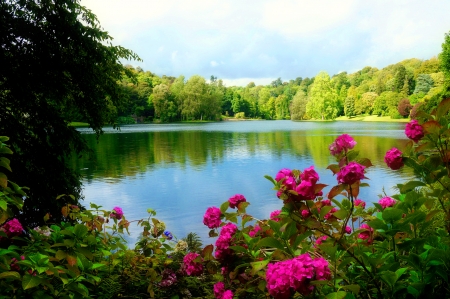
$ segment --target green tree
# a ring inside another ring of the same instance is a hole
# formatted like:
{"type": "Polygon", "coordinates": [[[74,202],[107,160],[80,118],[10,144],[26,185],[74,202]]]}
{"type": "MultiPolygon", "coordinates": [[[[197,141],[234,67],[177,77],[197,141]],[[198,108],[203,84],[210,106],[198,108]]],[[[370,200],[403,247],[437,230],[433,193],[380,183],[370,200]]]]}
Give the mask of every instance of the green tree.
{"type": "Polygon", "coordinates": [[[337,117],[339,109],[338,97],[335,91],[332,87],[328,73],[322,71],[316,76],[312,87],[309,93],[309,100],[307,106],[307,113],[310,117],[318,119],[333,119],[337,117]]]}
{"type": "Polygon", "coordinates": [[[121,79],[124,72],[131,75],[130,71],[124,68],[120,60],[139,59],[134,53],[119,46],[112,46],[110,36],[102,30],[96,16],[84,7],[76,0],[62,0],[58,1],[44,0],[28,1],[24,0],[12,1],[7,0],[0,3],[0,115],[0,135],[10,136],[10,142],[15,152],[14,163],[14,173],[8,174],[9,178],[19,184],[30,187],[21,217],[21,222],[30,226],[42,224],[44,214],[51,213],[54,223],[61,219],[61,207],[68,202],[76,204],[81,196],[81,184],[78,174],[68,166],[67,162],[73,152],[79,155],[87,148],[85,142],[78,131],[68,124],[72,121],[86,120],[97,134],[101,133],[104,125],[115,121],[115,109],[121,106],[121,102],[123,90],[117,82],[121,79]],[[74,199],[64,197],[55,202],[56,196],[61,194],[74,194],[74,199]]]}
{"type": "Polygon", "coordinates": [[[308,100],[305,92],[304,91],[299,89],[295,95],[290,105],[290,110],[291,120],[301,120],[305,118],[306,114],[306,105],[308,100]]]}
{"type": "Polygon", "coordinates": [[[177,115],[177,107],[175,103],[174,98],[170,92],[169,87],[165,84],[159,84],[153,88],[153,93],[150,98],[154,106],[156,116],[159,117],[162,122],[167,122],[175,120],[177,115]]]}
{"type": "Polygon", "coordinates": [[[433,87],[434,83],[433,79],[432,78],[429,74],[420,74],[417,76],[416,85],[414,90],[414,94],[421,93],[419,92],[427,93],[433,87]]]}

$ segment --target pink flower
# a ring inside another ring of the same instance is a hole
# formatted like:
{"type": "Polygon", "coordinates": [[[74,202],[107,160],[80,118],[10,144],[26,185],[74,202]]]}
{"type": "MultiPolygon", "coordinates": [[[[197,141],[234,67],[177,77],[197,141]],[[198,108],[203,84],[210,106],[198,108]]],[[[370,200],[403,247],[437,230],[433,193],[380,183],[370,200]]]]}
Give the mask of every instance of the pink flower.
{"type": "Polygon", "coordinates": [[[346,226],[345,231],[345,233],[350,234],[351,234],[352,230],[350,226],[346,226]]]}
{"type": "Polygon", "coordinates": [[[231,251],[229,248],[233,235],[235,234],[237,230],[237,226],[232,223],[228,223],[224,226],[223,226],[219,234],[219,236],[215,243],[216,247],[215,256],[218,259],[224,259],[228,257],[231,253],[231,251]]]}
{"type": "Polygon", "coordinates": [[[414,141],[416,143],[422,138],[424,137],[424,133],[423,128],[418,122],[418,121],[414,119],[409,122],[411,123],[406,124],[405,131],[406,136],[410,139],[414,141]]]}
{"type": "Polygon", "coordinates": [[[225,291],[225,287],[223,282],[218,282],[214,285],[213,289],[215,298],[220,299],[222,299],[222,297],[225,291]]]}
{"type": "Polygon", "coordinates": [[[364,201],[360,199],[356,199],[354,202],[354,206],[356,207],[358,206],[364,209],[366,205],[366,203],[364,201]]]}
{"type": "Polygon", "coordinates": [[[359,229],[363,229],[366,230],[358,234],[358,238],[363,240],[367,240],[369,244],[370,243],[372,242],[372,236],[373,230],[369,225],[364,223],[364,225],[363,223],[359,229]]]}
{"type": "Polygon", "coordinates": [[[322,200],[321,202],[323,207],[324,206],[331,206],[331,200],[327,199],[326,200],[322,200]]]}
{"type": "Polygon", "coordinates": [[[301,180],[304,181],[308,181],[312,183],[313,184],[317,184],[315,183],[319,180],[319,176],[318,173],[314,170],[314,166],[310,166],[310,167],[305,169],[300,176],[301,180]]]}
{"type": "Polygon", "coordinates": [[[301,214],[303,218],[308,218],[310,216],[310,212],[307,210],[303,210],[302,209],[301,214]]]}
{"type": "Polygon", "coordinates": [[[221,214],[221,212],[219,208],[215,207],[209,207],[206,211],[203,220],[203,222],[208,228],[212,229],[217,228],[219,227],[221,223],[221,218],[220,220],[221,214]]]}
{"type": "Polygon", "coordinates": [[[334,217],[333,213],[337,212],[338,210],[337,208],[333,207],[328,213],[324,215],[324,219],[329,220],[331,219],[332,220],[334,219],[331,217],[334,217]]]}
{"type": "Polygon", "coordinates": [[[293,175],[291,170],[286,168],[282,169],[277,173],[277,174],[275,178],[275,179],[278,183],[281,179],[288,177],[292,177],[293,175]]]}
{"type": "Polygon", "coordinates": [[[169,287],[177,282],[177,278],[175,273],[170,269],[165,269],[162,273],[162,278],[161,282],[158,283],[159,286],[164,287],[169,287]]]}
{"type": "Polygon", "coordinates": [[[246,202],[246,198],[242,195],[241,194],[237,194],[233,196],[228,199],[230,208],[235,208],[242,202],[246,202]]]}
{"type": "Polygon", "coordinates": [[[202,266],[201,262],[197,262],[195,260],[200,256],[198,253],[189,252],[191,253],[186,254],[183,259],[183,268],[187,274],[187,275],[191,276],[197,276],[203,273],[203,264],[202,266]]]}
{"type": "Polygon", "coordinates": [[[9,238],[16,236],[18,236],[23,233],[23,228],[18,219],[15,218],[5,223],[1,228],[1,230],[3,230],[9,238]]]}
{"type": "Polygon", "coordinates": [[[323,236],[322,236],[318,238],[317,237],[316,244],[316,245],[320,245],[329,237],[325,235],[323,236]]]}
{"type": "Polygon", "coordinates": [[[337,137],[335,141],[329,146],[330,153],[334,156],[338,155],[342,153],[342,151],[346,151],[349,149],[353,149],[356,144],[356,142],[351,136],[347,134],[344,134],[338,137],[337,137]]]}
{"type": "Polygon", "coordinates": [[[258,232],[261,231],[261,227],[258,225],[257,225],[249,232],[249,236],[251,237],[255,237],[258,232]]]}
{"type": "Polygon", "coordinates": [[[384,198],[380,199],[378,203],[382,206],[383,210],[384,209],[388,207],[392,207],[396,202],[396,200],[390,197],[382,197],[384,198]]]}
{"type": "Polygon", "coordinates": [[[388,167],[392,169],[393,170],[397,170],[401,168],[404,164],[402,158],[402,152],[396,148],[395,147],[386,152],[384,159],[384,160],[388,167]]]}
{"type": "Polygon", "coordinates": [[[223,295],[221,299],[231,299],[233,298],[233,294],[231,290],[226,290],[223,295]]]}
{"type": "Polygon", "coordinates": [[[117,206],[115,208],[114,206],[112,213],[110,215],[111,218],[116,218],[117,220],[121,220],[123,216],[123,212],[121,208],[117,206]]]}
{"type": "Polygon", "coordinates": [[[310,284],[310,281],[315,280],[327,280],[331,278],[331,274],[329,269],[328,262],[322,258],[318,258],[314,260],[306,253],[291,259],[269,264],[266,273],[267,288],[270,295],[277,299],[290,299],[293,293],[298,292],[303,295],[308,295],[314,290],[314,286],[310,284]]]}
{"type": "Polygon", "coordinates": [[[270,214],[270,220],[272,220],[276,222],[278,222],[282,219],[278,217],[280,215],[281,211],[280,210],[276,210],[274,211],[270,214]]]}
{"type": "Polygon", "coordinates": [[[295,189],[296,185],[296,181],[291,170],[286,168],[284,168],[278,172],[275,178],[276,181],[278,182],[282,180],[282,190],[279,191],[281,191],[280,194],[281,196],[281,193],[284,189],[291,190],[295,189]]]}
{"type": "Polygon", "coordinates": [[[316,197],[314,185],[312,182],[304,180],[299,184],[295,190],[303,200],[312,200],[316,197]]]}
{"type": "Polygon", "coordinates": [[[340,171],[337,176],[338,183],[347,184],[351,185],[352,184],[359,180],[363,179],[364,177],[364,171],[365,167],[355,162],[350,162],[349,164],[343,167],[340,171]]]}

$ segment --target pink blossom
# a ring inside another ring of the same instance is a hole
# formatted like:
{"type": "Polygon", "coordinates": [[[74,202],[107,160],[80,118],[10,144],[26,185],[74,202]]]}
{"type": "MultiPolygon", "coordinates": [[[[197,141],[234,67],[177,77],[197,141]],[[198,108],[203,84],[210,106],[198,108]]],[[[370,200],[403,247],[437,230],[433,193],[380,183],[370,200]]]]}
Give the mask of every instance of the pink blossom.
{"type": "Polygon", "coordinates": [[[390,197],[382,197],[384,198],[380,199],[378,203],[382,206],[383,210],[384,209],[388,207],[392,207],[396,202],[396,200],[390,197]]]}
{"type": "Polygon", "coordinates": [[[358,164],[360,163],[354,162],[350,162],[349,164],[343,167],[340,171],[337,176],[338,183],[347,184],[351,185],[352,184],[364,178],[364,172],[365,166],[358,164]]]}
{"type": "Polygon", "coordinates": [[[257,225],[249,232],[249,236],[251,237],[255,237],[258,232],[261,231],[261,227],[258,225],[257,225]]]}
{"type": "Polygon", "coordinates": [[[297,186],[296,191],[303,200],[313,200],[316,196],[315,191],[314,184],[309,181],[304,180],[297,186]]]}
{"type": "Polygon", "coordinates": [[[364,223],[364,225],[363,223],[359,229],[363,229],[366,230],[358,234],[358,238],[363,240],[367,240],[370,244],[371,242],[373,230],[369,225],[364,223]]]}
{"type": "Polygon", "coordinates": [[[309,283],[313,280],[325,280],[331,278],[331,274],[328,266],[328,262],[322,258],[312,260],[310,256],[306,253],[291,259],[269,264],[266,273],[267,288],[270,295],[277,299],[290,299],[293,293],[298,292],[303,295],[308,295],[314,290],[314,286],[309,283]]]}
{"type": "Polygon", "coordinates": [[[357,199],[354,201],[354,205],[355,207],[358,206],[364,209],[366,205],[366,204],[363,200],[359,199],[357,199]]]}
{"type": "Polygon", "coordinates": [[[324,215],[324,219],[328,220],[333,219],[331,218],[335,216],[332,214],[338,211],[338,209],[334,207],[333,207],[328,213],[324,215]]]}
{"type": "Polygon", "coordinates": [[[322,236],[318,238],[317,237],[316,244],[316,245],[320,245],[329,237],[325,235],[323,236],[322,236]]]}
{"type": "Polygon", "coordinates": [[[231,299],[233,298],[233,294],[231,290],[226,290],[223,295],[221,299],[231,299]]]}
{"type": "Polygon", "coordinates": [[[331,200],[327,199],[326,200],[322,200],[321,202],[323,207],[324,206],[331,206],[331,200]]]}
{"type": "Polygon", "coordinates": [[[351,136],[347,134],[340,135],[342,136],[337,137],[335,141],[329,146],[329,148],[331,155],[335,156],[341,154],[343,150],[345,152],[349,149],[353,149],[356,144],[356,142],[351,136]]]}
{"type": "Polygon", "coordinates": [[[402,152],[396,148],[395,147],[386,152],[386,153],[384,160],[388,167],[392,169],[392,170],[396,170],[400,169],[404,165],[402,157],[402,152]]]}
{"type": "Polygon", "coordinates": [[[275,178],[276,181],[279,182],[282,180],[282,189],[280,193],[280,196],[283,190],[294,190],[296,186],[296,181],[291,170],[286,168],[284,168],[278,172],[275,178]]]}
{"type": "Polygon", "coordinates": [[[162,273],[162,279],[159,283],[158,285],[162,287],[169,287],[176,283],[177,282],[177,278],[175,273],[170,269],[165,269],[162,273]]]}
{"type": "Polygon", "coordinates": [[[206,211],[204,215],[203,222],[208,228],[212,229],[217,228],[219,227],[221,223],[221,218],[220,220],[221,214],[221,212],[219,208],[215,207],[209,207],[206,211]]]}
{"type": "Polygon", "coordinates": [[[352,230],[350,226],[346,226],[345,231],[345,233],[350,234],[351,234],[352,230]]]}
{"type": "Polygon", "coordinates": [[[424,133],[423,128],[418,122],[417,120],[413,119],[407,124],[406,125],[405,129],[405,133],[408,138],[412,140],[416,143],[421,139],[424,137],[424,133]]]}
{"type": "Polygon", "coordinates": [[[203,273],[203,264],[202,266],[201,262],[197,262],[195,260],[200,256],[198,253],[189,252],[191,253],[186,254],[183,259],[183,268],[187,274],[187,275],[191,276],[197,276],[203,273]]]}
{"type": "Polygon", "coordinates": [[[276,210],[274,211],[270,214],[270,220],[272,220],[276,222],[278,222],[282,219],[278,217],[280,215],[281,211],[280,210],[276,210]]]}
{"type": "Polygon", "coordinates": [[[313,184],[317,184],[315,183],[319,180],[319,176],[318,173],[314,170],[314,166],[310,166],[310,167],[305,169],[300,176],[301,180],[304,181],[308,181],[312,183],[313,184]]]}
{"type": "Polygon", "coordinates": [[[110,215],[111,218],[116,218],[117,220],[121,220],[123,216],[123,212],[121,208],[117,206],[115,208],[114,206],[112,213],[110,215]]]}
{"type": "Polygon", "coordinates": [[[277,174],[275,178],[275,179],[278,183],[281,179],[288,177],[292,177],[293,175],[291,170],[286,168],[282,169],[277,173],[277,174]]]}
{"type": "Polygon", "coordinates": [[[301,214],[303,218],[307,218],[311,215],[309,211],[305,209],[306,210],[303,210],[302,209],[301,214]]]}
{"type": "Polygon", "coordinates": [[[3,230],[9,238],[16,236],[18,236],[23,233],[23,228],[18,219],[14,218],[13,219],[5,223],[1,228],[1,230],[3,230]]]}
{"type": "Polygon", "coordinates": [[[215,243],[216,247],[215,256],[218,259],[224,259],[231,254],[231,250],[229,248],[233,235],[235,234],[237,230],[237,226],[232,223],[228,223],[224,226],[223,226],[219,234],[219,236],[215,243]]]}
{"type": "Polygon", "coordinates": [[[234,208],[238,207],[239,203],[244,202],[246,202],[246,198],[242,195],[241,194],[237,194],[229,198],[229,207],[234,209],[234,208]]]}
{"type": "Polygon", "coordinates": [[[222,299],[222,297],[225,291],[225,287],[223,282],[216,282],[218,283],[214,284],[213,290],[214,292],[214,296],[218,299],[222,299]]]}

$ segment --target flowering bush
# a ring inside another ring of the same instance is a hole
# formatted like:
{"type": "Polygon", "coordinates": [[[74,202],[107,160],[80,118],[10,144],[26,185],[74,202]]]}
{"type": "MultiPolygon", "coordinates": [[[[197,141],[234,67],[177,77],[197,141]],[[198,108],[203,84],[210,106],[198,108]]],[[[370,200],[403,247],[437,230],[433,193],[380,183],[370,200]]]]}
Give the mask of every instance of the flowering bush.
{"type": "Polygon", "coordinates": [[[238,207],[238,205],[242,202],[246,202],[246,198],[242,195],[241,194],[237,194],[229,198],[229,207],[234,209],[234,208],[238,207]]]}
{"type": "Polygon", "coordinates": [[[388,167],[392,169],[393,170],[397,170],[404,166],[404,165],[402,157],[402,152],[396,148],[395,147],[388,151],[387,150],[384,160],[388,167]]]}
{"type": "Polygon", "coordinates": [[[221,212],[219,208],[215,207],[211,207],[209,208],[208,208],[205,214],[203,219],[203,223],[208,227],[212,229],[217,228],[220,226],[221,221],[220,216],[221,218],[221,212]]]}

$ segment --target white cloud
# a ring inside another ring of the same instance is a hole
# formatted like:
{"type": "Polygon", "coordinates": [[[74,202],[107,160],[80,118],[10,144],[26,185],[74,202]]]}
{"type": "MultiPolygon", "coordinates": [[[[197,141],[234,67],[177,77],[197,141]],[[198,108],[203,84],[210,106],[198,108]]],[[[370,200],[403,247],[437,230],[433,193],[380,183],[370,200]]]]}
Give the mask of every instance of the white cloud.
{"type": "Polygon", "coordinates": [[[215,61],[211,61],[210,63],[212,67],[215,67],[219,65],[220,64],[215,61]]]}

